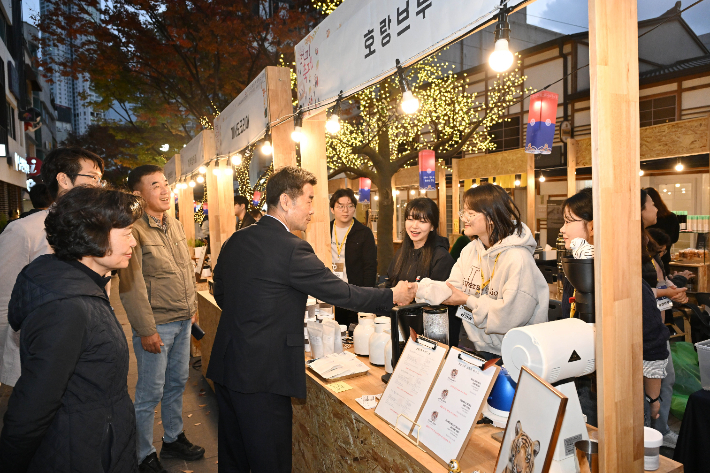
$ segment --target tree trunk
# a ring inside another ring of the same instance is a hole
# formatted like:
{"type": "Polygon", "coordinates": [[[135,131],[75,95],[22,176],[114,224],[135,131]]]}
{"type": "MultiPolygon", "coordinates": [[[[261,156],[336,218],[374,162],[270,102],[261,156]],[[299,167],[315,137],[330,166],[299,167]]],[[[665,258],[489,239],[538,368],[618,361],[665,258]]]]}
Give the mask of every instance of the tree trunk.
{"type": "Polygon", "coordinates": [[[393,244],[393,229],[394,199],[392,193],[391,179],[394,173],[389,169],[377,169],[377,178],[374,182],[378,189],[379,201],[379,208],[377,226],[378,272],[381,275],[387,275],[387,270],[394,255],[393,244]]]}

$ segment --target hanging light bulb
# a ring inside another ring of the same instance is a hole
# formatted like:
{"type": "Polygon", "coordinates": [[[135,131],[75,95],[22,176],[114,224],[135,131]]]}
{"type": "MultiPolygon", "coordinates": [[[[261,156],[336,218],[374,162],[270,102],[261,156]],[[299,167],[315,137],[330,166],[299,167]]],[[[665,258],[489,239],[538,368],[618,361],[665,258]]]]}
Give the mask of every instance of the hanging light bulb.
{"type": "Polygon", "coordinates": [[[410,192],[410,195],[415,195],[415,191],[413,188],[410,192]]]}
{"type": "Polygon", "coordinates": [[[234,166],[238,166],[241,165],[242,161],[242,157],[241,153],[236,153],[233,157],[232,155],[231,161],[234,166]]]}
{"type": "Polygon", "coordinates": [[[204,183],[205,178],[201,175],[198,175],[196,179],[196,182],[201,184],[204,183]]]}
{"type": "Polygon", "coordinates": [[[512,53],[509,49],[510,27],[508,20],[508,10],[506,6],[502,5],[498,16],[498,22],[496,26],[495,37],[495,43],[494,50],[489,57],[489,64],[494,71],[499,72],[503,72],[509,69],[513,63],[514,57],[512,53]]]}
{"type": "Polygon", "coordinates": [[[397,74],[400,87],[402,92],[401,107],[405,114],[414,114],[419,110],[420,104],[419,100],[414,96],[404,76],[404,71],[400,63],[399,59],[396,59],[397,74]]]}
{"type": "Polygon", "coordinates": [[[335,105],[331,111],[331,115],[326,122],[325,126],[328,133],[333,134],[337,134],[340,130],[341,127],[340,122],[340,117],[339,117],[341,110],[340,101],[341,103],[343,91],[340,91],[339,95],[335,105]]]}
{"type": "Polygon", "coordinates": [[[374,198],[374,200],[379,200],[379,196],[377,195],[375,195],[374,198]]]}
{"type": "Polygon", "coordinates": [[[522,178],[521,174],[515,174],[515,178],[514,185],[515,187],[519,187],[521,184],[521,178],[522,178]]]}
{"type": "Polygon", "coordinates": [[[233,175],[234,170],[230,167],[228,167],[224,169],[223,172],[224,175],[227,176],[233,175]]]}
{"type": "Polygon", "coordinates": [[[198,168],[198,172],[201,174],[205,174],[207,171],[206,167],[205,166],[201,166],[198,168]]]}
{"type": "Polygon", "coordinates": [[[680,185],[681,184],[677,183],[675,185],[676,188],[680,187],[680,185]]]}
{"type": "Polygon", "coordinates": [[[218,176],[219,176],[221,172],[219,168],[215,166],[212,171],[213,175],[218,176]]]}
{"type": "Polygon", "coordinates": [[[194,180],[190,180],[189,183],[189,187],[194,188],[196,184],[194,180]]]}
{"type": "Polygon", "coordinates": [[[303,118],[302,117],[302,109],[300,105],[294,118],[294,130],[291,135],[292,140],[297,143],[299,143],[303,140],[302,123],[303,118]]]}
{"type": "Polygon", "coordinates": [[[639,176],[643,176],[644,175],[644,171],[642,170],[639,171],[639,176]]]}
{"type": "Polygon", "coordinates": [[[273,152],[273,148],[271,142],[271,136],[269,127],[267,126],[263,144],[261,147],[261,152],[265,155],[271,155],[273,152]]]}
{"type": "Polygon", "coordinates": [[[474,188],[478,186],[477,181],[478,180],[474,179],[472,180],[472,184],[470,188],[474,188]]]}
{"type": "Polygon", "coordinates": [[[675,165],[675,170],[679,172],[683,170],[684,168],[683,164],[679,160],[676,166],[675,165]]]}
{"type": "Polygon", "coordinates": [[[541,174],[539,178],[539,182],[545,182],[545,178],[544,175],[541,174]]]}

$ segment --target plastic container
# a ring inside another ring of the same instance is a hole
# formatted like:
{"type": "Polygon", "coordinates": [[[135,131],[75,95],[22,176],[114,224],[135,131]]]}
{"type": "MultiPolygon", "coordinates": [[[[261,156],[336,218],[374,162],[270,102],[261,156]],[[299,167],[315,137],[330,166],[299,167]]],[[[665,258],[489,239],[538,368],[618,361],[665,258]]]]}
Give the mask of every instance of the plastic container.
{"type": "Polygon", "coordinates": [[[710,391],[710,339],[705,341],[696,343],[695,346],[697,350],[701,383],[702,389],[710,391]]]}
{"type": "Polygon", "coordinates": [[[663,443],[663,435],[658,431],[648,427],[644,427],[644,471],[652,471],[657,470],[660,466],[660,448],[663,443]]]}
{"type": "Polygon", "coordinates": [[[385,347],[387,343],[391,338],[389,334],[385,332],[385,329],[390,326],[390,321],[389,317],[377,317],[375,320],[375,332],[369,336],[369,360],[371,364],[378,366],[385,366],[385,347]]]}

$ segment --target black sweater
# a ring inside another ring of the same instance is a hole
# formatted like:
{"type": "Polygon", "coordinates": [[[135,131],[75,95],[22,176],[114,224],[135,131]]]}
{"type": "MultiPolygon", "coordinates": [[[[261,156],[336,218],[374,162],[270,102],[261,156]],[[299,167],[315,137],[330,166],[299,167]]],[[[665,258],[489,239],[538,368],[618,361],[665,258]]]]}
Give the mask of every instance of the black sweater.
{"type": "Polygon", "coordinates": [[[667,343],[669,339],[669,332],[662,319],[661,313],[657,306],[656,299],[650,285],[644,280],[642,280],[642,302],[643,324],[643,361],[653,361],[662,360],[668,358],[668,354],[667,343]]]}
{"type": "Polygon", "coordinates": [[[421,272],[418,269],[421,256],[421,249],[413,249],[404,264],[399,274],[394,274],[395,265],[403,250],[403,246],[398,250],[391,262],[387,272],[388,278],[386,287],[393,287],[398,281],[403,280],[411,282],[415,282],[417,277],[423,278],[427,277],[433,280],[444,281],[448,279],[455,262],[453,258],[448,252],[449,246],[448,239],[442,236],[437,237],[431,263],[428,269],[421,272]]]}
{"type": "MultiPolygon", "coordinates": [[[[671,245],[676,243],[679,239],[680,226],[677,217],[674,213],[671,213],[664,217],[658,217],[656,225],[655,224],[647,228],[654,228],[659,229],[664,232],[670,237],[671,245]]],[[[668,275],[670,273],[671,249],[670,246],[661,259],[663,263],[665,271],[668,275]]]]}

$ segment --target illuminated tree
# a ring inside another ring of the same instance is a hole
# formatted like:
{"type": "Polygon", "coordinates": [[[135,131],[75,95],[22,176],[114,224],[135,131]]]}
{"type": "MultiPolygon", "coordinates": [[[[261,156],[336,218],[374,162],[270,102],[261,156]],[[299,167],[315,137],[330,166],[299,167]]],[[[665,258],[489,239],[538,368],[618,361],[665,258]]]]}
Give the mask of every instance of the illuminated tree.
{"type": "Polygon", "coordinates": [[[521,75],[518,68],[508,73],[498,75],[485,98],[478,99],[477,94],[468,91],[466,76],[453,74],[448,64],[440,62],[437,56],[432,56],[412,66],[406,71],[415,95],[422,105],[416,114],[406,115],[399,105],[402,95],[396,76],[362,91],[343,104],[343,109],[354,111],[352,118],[342,120],[341,129],[337,134],[327,136],[327,153],[330,178],[345,173],[350,176],[367,177],[377,186],[379,196],[378,235],[378,271],[384,275],[393,255],[392,231],[394,206],[391,183],[393,175],[402,168],[417,164],[419,150],[432,149],[439,163],[465,152],[476,153],[494,149],[489,132],[491,126],[502,121],[507,108],[521,99],[521,94],[531,92],[521,88],[525,77],[521,75]]]}
{"type": "Polygon", "coordinates": [[[270,165],[258,178],[255,186],[251,187],[249,172],[251,162],[254,155],[255,144],[244,150],[241,164],[234,167],[235,171],[235,180],[239,183],[238,191],[240,195],[244,196],[248,199],[250,208],[254,208],[261,209],[266,197],[266,184],[269,178],[273,173],[274,169],[273,164],[273,160],[270,165]],[[261,194],[258,205],[254,206],[252,202],[255,191],[259,191],[261,194]]]}

